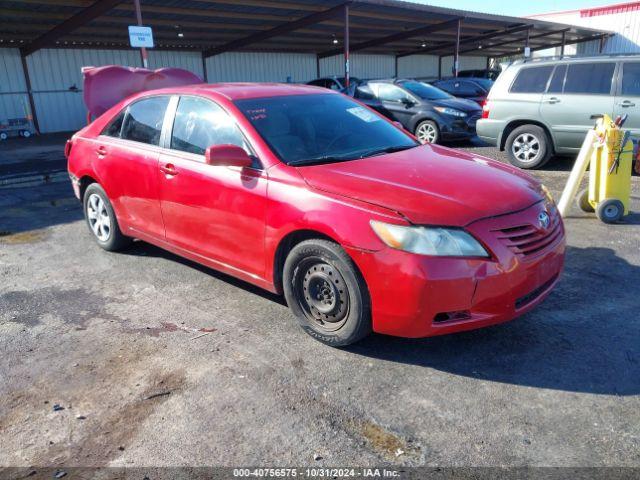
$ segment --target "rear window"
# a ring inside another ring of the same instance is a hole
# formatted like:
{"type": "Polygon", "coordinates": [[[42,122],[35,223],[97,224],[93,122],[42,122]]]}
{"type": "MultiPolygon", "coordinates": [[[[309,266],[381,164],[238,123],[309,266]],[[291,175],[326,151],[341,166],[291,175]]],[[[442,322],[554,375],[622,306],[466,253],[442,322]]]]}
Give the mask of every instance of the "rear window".
{"type": "Polygon", "coordinates": [[[640,62],[635,62],[631,63],[624,63],[623,68],[622,91],[622,95],[636,96],[640,96],[640,62]]]}
{"type": "Polygon", "coordinates": [[[515,93],[543,93],[546,89],[547,83],[553,68],[552,64],[548,66],[530,67],[521,69],[511,87],[510,92],[515,93]]]}
{"type": "Polygon", "coordinates": [[[569,64],[567,71],[564,89],[564,93],[581,94],[599,94],[608,95],[611,91],[612,81],[615,68],[615,63],[583,63],[569,64]]]}

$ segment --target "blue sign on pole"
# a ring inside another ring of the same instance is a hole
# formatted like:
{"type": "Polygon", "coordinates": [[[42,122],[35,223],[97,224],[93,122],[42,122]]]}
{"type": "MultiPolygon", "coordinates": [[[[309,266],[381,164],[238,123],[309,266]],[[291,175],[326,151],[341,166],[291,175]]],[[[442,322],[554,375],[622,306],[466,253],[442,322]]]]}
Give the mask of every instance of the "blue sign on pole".
{"type": "Polygon", "coordinates": [[[154,46],[153,35],[151,27],[137,26],[128,26],[131,47],[138,48],[142,47],[149,48],[153,48],[154,46]]]}

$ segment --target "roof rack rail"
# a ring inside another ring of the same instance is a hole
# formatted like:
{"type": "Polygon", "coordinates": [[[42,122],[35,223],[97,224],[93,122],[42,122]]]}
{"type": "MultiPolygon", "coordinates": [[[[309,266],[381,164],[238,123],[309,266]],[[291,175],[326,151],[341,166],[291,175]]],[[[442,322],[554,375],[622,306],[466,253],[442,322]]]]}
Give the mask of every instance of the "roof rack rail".
{"type": "Polygon", "coordinates": [[[557,55],[537,57],[514,60],[511,65],[544,61],[553,61],[571,59],[587,59],[592,58],[596,59],[605,58],[630,57],[640,57],[640,53],[618,52],[619,53],[596,54],[586,54],[564,55],[557,55]]]}

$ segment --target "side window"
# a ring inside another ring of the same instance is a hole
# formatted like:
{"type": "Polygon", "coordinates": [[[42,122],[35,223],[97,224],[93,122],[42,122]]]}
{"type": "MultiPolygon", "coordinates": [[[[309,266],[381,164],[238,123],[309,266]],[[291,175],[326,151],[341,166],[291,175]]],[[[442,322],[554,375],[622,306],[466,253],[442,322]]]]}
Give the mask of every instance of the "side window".
{"type": "Polygon", "coordinates": [[[203,156],[207,148],[214,145],[230,144],[239,146],[247,150],[242,133],[240,132],[233,119],[222,108],[210,101],[202,98],[185,96],[181,97],[176,111],[171,140],[171,148],[203,156]]]}
{"type": "Polygon", "coordinates": [[[567,65],[566,64],[562,65],[558,65],[555,69],[551,78],[550,85],[549,83],[548,93],[562,93],[564,88],[565,74],[567,69],[567,65]]]}
{"type": "Polygon", "coordinates": [[[451,81],[443,81],[439,82],[435,82],[433,85],[438,88],[452,94],[455,92],[455,83],[451,81]]]}
{"type": "Polygon", "coordinates": [[[412,100],[410,96],[400,88],[394,85],[390,84],[380,83],[378,86],[378,96],[380,100],[399,103],[404,99],[412,100]]]}
{"type": "Polygon", "coordinates": [[[326,87],[325,80],[321,79],[317,79],[319,80],[316,80],[309,82],[309,85],[321,87],[326,87]]]}
{"type": "Polygon", "coordinates": [[[364,99],[371,100],[375,99],[375,96],[370,86],[365,84],[366,85],[361,85],[357,87],[356,86],[354,97],[358,99],[364,99]]]}
{"type": "Polygon", "coordinates": [[[534,67],[522,68],[518,73],[515,80],[512,85],[510,91],[512,93],[541,93],[545,91],[549,77],[554,66],[541,66],[539,67],[534,67]]]}
{"type": "Polygon", "coordinates": [[[159,145],[161,130],[166,109],[169,101],[169,97],[152,97],[135,102],[128,107],[124,120],[124,124],[122,130],[121,138],[148,144],[153,145],[159,145]]]}
{"type": "Polygon", "coordinates": [[[337,81],[331,80],[327,88],[330,88],[331,90],[338,91],[342,88],[340,86],[337,81]]]}
{"type": "Polygon", "coordinates": [[[640,96],[640,62],[635,62],[631,63],[623,63],[623,73],[621,94],[627,96],[640,96]]]}
{"type": "Polygon", "coordinates": [[[564,89],[564,93],[583,94],[599,94],[606,95],[610,94],[613,76],[615,68],[615,63],[577,63],[568,65],[564,89]]]}
{"type": "Polygon", "coordinates": [[[108,125],[102,132],[102,135],[104,135],[112,137],[119,138],[121,133],[123,122],[125,115],[126,109],[118,114],[108,125]]]}

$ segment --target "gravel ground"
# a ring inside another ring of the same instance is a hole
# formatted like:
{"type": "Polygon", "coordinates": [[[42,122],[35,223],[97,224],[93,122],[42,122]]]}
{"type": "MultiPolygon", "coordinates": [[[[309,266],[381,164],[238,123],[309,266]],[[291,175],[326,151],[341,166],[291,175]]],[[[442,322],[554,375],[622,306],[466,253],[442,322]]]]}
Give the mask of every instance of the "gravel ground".
{"type": "MultiPolygon", "coordinates": [[[[608,226],[577,210],[566,221],[569,245],[566,270],[557,288],[539,308],[514,322],[478,331],[416,341],[375,335],[348,349],[333,349],[316,342],[298,328],[283,299],[140,242],[122,254],[102,252],[92,241],[67,181],[34,186],[0,186],[0,410],[0,466],[12,466],[365,465],[492,466],[640,466],[640,323],[638,293],[640,282],[640,214],[632,214],[623,224],[608,226]]],[[[536,174],[558,196],[572,162],[560,159],[536,174]]],[[[459,146],[497,159],[503,156],[488,146],[459,146]]],[[[633,209],[640,212],[640,182],[633,178],[633,209]]],[[[59,155],[60,144],[52,147],[51,155],[59,155]]]]}

